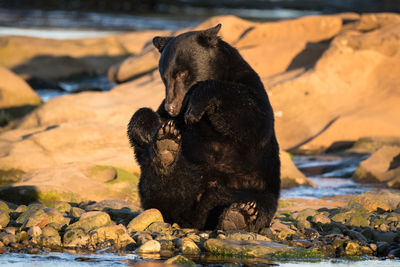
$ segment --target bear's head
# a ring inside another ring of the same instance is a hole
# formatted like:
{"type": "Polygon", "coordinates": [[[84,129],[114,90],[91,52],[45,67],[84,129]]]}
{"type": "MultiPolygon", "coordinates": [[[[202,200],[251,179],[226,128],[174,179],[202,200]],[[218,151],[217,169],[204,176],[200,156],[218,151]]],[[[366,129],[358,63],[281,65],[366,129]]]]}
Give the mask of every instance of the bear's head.
{"type": "Polygon", "coordinates": [[[221,23],[216,26],[203,31],[197,31],[187,32],[174,37],[155,37],[152,42],[161,54],[159,62],[159,69],[162,80],[166,88],[166,94],[164,107],[170,116],[174,117],[178,116],[182,108],[184,99],[187,93],[192,86],[201,81],[211,80],[216,78],[215,64],[218,47],[219,37],[217,35],[221,27],[221,23]]]}

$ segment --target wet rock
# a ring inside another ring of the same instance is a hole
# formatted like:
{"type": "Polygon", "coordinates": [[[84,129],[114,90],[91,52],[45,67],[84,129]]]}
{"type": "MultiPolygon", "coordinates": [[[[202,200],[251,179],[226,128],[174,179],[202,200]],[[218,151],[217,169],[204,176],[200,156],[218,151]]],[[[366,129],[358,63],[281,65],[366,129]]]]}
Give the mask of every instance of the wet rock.
{"type": "Polygon", "coordinates": [[[363,194],[355,196],[350,200],[348,205],[350,206],[356,203],[360,205],[368,211],[370,212],[379,209],[386,211],[394,210],[400,202],[400,193],[394,193],[389,190],[383,189],[374,189],[363,194]]]}
{"type": "Polygon", "coordinates": [[[63,243],[64,247],[76,248],[77,247],[87,247],[90,238],[89,235],[85,229],[76,227],[76,228],[71,229],[66,231],[63,237],[63,243]]]}
{"type": "Polygon", "coordinates": [[[196,234],[188,234],[186,237],[190,239],[197,244],[202,243],[200,242],[204,241],[204,237],[203,239],[200,235],[196,234]]]}
{"type": "Polygon", "coordinates": [[[161,233],[171,235],[173,232],[173,230],[170,224],[164,222],[158,221],[152,223],[146,228],[146,232],[147,231],[151,233],[161,233]]]}
{"type": "Polygon", "coordinates": [[[376,230],[372,232],[373,240],[380,242],[383,242],[392,243],[395,239],[399,237],[399,234],[395,232],[388,232],[376,231],[376,230]]]}
{"type": "Polygon", "coordinates": [[[374,252],[370,247],[366,246],[361,246],[361,248],[363,255],[373,256],[374,254],[374,252]]]}
{"type": "Polygon", "coordinates": [[[26,231],[21,231],[16,234],[17,242],[22,243],[23,243],[29,239],[29,237],[26,231]]]}
{"type": "Polygon", "coordinates": [[[301,233],[308,239],[311,240],[313,240],[319,237],[320,235],[318,231],[312,228],[305,228],[301,229],[301,233]]]}
{"type": "Polygon", "coordinates": [[[21,213],[25,212],[28,208],[26,205],[19,205],[15,210],[15,212],[21,213]]]}
{"type": "Polygon", "coordinates": [[[142,212],[129,223],[127,228],[130,233],[138,231],[142,231],[146,229],[149,225],[155,222],[162,222],[164,221],[161,213],[156,209],[150,209],[142,212]]]}
{"type": "Polygon", "coordinates": [[[88,232],[93,229],[103,226],[112,224],[111,218],[110,217],[107,213],[103,212],[95,211],[91,211],[85,213],[81,215],[80,220],[68,226],[66,230],[68,231],[68,230],[77,228],[81,228],[88,232]]]}
{"type": "Polygon", "coordinates": [[[89,244],[95,247],[99,244],[105,242],[109,241],[112,244],[119,248],[135,242],[129,235],[125,227],[125,226],[121,225],[112,225],[102,226],[95,229],[90,232],[90,237],[89,244]]]}
{"type": "Polygon", "coordinates": [[[137,249],[136,252],[140,254],[143,253],[159,253],[161,248],[161,246],[159,242],[155,240],[148,240],[137,249]]]}
{"type": "Polygon", "coordinates": [[[377,242],[377,246],[376,253],[377,251],[377,256],[387,256],[389,252],[390,247],[389,243],[385,242],[377,242]]]}
{"type": "Polygon", "coordinates": [[[192,239],[186,237],[186,238],[177,239],[176,242],[176,246],[179,250],[181,252],[184,254],[191,255],[196,255],[200,253],[200,250],[198,246],[194,243],[192,239]]]}
{"type": "Polygon", "coordinates": [[[354,174],[355,181],[363,183],[379,183],[388,182],[398,177],[400,173],[400,164],[395,165],[396,160],[396,156],[400,158],[400,146],[384,146],[372,154],[369,158],[361,162],[358,168],[354,174]]]}
{"type": "Polygon", "coordinates": [[[0,209],[0,227],[3,228],[8,226],[6,225],[8,225],[10,221],[10,217],[9,212],[6,211],[2,209],[0,209]]]}
{"type": "Polygon", "coordinates": [[[293,248],[280,244],[272,242],[260,241],[243,241],[225,240],[212,238],[207,240],[204,244],[204,248],[209,252],[216,255],[229,255],[249,257],[265,257],[269,256],[274,253],[278,252],[287,251],[293,248]]]}
{"type": "Polygon", "coordinates": [[[169,259],[164,262],[166,264],[174,264],[182,266],[196,267],[196,263],[192,261],[181,255],[177,255],[169,259]]]}
{"type": "Polygon", "coordinates": [[[296,234],[296,231],[292,230],[289,226],[282,223],[274,220],[274,221],[270,227],[270,230],[273,231],[274,235],[275,235],[281,240],[285,240],[289,237],[296,234]]]}
{"type": "Polygon", "coordinates": [[[175,250],[175,246],[173,241],[171,240],[167,240],[163,239],[161,240],[156,240],[160,243],[161,249],[161,251],[173,251],[175,250]]]}
{"type": "Polygon", "coordinates": [[[56,202],[51,202],[47,204],[47,207],[57,209],[58,211],[67,213],[68,212],[71,210],[71,206],[68,202],[62,201],[54,201],[56,202]]]}
{"type": "Polygon", "coordinates": [[[86,212],[86,211],[80,208],[76,207],[72,207],[69,212],[69,215],[74,217],[78,217],[78,218],[83,214],[86,212]]]}
{"type": "Polygon", "coordinates": [[[350,256],[361,256],[362,254],[362,249],[358,242],[353,241],[349,241],[346,246],[345,249],[345,253],[350,256]]]}

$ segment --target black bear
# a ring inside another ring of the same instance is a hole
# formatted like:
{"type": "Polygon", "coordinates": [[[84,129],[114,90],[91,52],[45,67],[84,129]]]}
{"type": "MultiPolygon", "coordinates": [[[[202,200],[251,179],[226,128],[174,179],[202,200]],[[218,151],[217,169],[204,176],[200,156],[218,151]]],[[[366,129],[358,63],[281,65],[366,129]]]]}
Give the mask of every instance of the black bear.
{"type": "Polygon", "coordinates": [[[128,135],[141,171],[139,190],[142,205],[144,209],[155,208],[161,211],[166,221],[171,223],[176,222],[181,226],[202,229],[242,230],[257,231],[269,225],[276,211],[280,192],[280,170],[279,147],[275,136],[273,111],[263,85],[258,75],[241,56],[237,50],[221,39],[218,35],[221,24],[207,30],[187,32],[174,37],[155,37],[152,42],[161,54],[159,62],[159,71],[166,90],[166,96],[156,112],[148,108],[141,108],[132,117],[128,126],[128,135]]]}

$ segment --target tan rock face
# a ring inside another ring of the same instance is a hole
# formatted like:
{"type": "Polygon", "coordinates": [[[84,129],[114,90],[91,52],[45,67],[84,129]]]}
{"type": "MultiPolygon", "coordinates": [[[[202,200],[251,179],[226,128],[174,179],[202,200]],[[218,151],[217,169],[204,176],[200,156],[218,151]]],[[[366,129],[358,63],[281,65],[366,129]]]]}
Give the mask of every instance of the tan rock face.
{"type": "Polygon", "coordinates": [[[38,96],[26,82],[10,71],[0,66],[0,78],[1,82],[0,87],[0,109],[12,107],[16,107],[26,105],[38,105],[42,102],[38,96]]]}
{"type": "Polygon", "coordinates": [[[0,65],[12,69],[17,73],[29,76],[37,76],[47,79],[61,79],[76,75],[89,74],[104,74],[111,65],[132,54],[139,53],[147,44],[155,34],[166,34],[169,32],[157,31],[144,31],[97,38],[91,38],[72,40],[59,40],[28,37],[4,36],[0,38],[0,43],[5,44],[0,47],[0,65]]]}
{"type": "Polygon", "coordinates": [[[354,179],[359,182],[364,183],[387,183],[392,186],[396,187],[397,183],[396,181],[400,176],[400,146],[384,146],[375,152],[367,159],[361,162],[359,166],[354,175],[354,179]]]}

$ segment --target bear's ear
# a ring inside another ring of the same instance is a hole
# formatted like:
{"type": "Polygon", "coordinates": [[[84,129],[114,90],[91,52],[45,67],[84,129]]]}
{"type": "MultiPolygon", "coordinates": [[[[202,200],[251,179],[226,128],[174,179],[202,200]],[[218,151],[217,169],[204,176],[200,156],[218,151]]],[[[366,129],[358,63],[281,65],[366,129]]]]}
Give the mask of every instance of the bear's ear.
{"type": "Polygon", "coordinates": [[[158,36],[153,38],[153,45],[157,48],[160,53],[162,52],[165,46],[170,39],[172,39],[172,37],[162,37],[158,36]]]}
{"type": "Polygon", "coordinates": [[[200,32],[198,38],[199,43],[204,46],[209,47],[216,47],[218,43],[219,38],[218,35],[217,35],[220,30],[222,25],[220,24],[219,24],[214,27],[200,32]]]}

